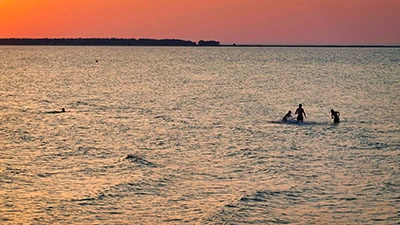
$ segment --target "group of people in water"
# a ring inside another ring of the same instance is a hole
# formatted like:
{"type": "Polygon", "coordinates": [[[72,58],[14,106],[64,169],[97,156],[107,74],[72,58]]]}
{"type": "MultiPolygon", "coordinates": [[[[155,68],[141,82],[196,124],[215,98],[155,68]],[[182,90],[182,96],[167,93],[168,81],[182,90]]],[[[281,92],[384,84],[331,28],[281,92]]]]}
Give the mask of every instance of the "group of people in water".
{"type": "MultiPolygon", "coordinates": [[[[296,110],[295,113],[297,116],[296,120],[298,121],[296,122],[303,122],[305,117],[307,117],[305,111],[302,106],[302,104],[299,104],[299,106],[296,110]]],[[[339,116],[340,118],[340,114],[339,112],[334,110],[335,109],[331,109],[331,117],[334,121],[334,123],[339,123],[340,121],[339,116]]],[[[291,111],[287,111],[289,112],[283,117],[282,121],[286,122],[292,117],[292,113],[291,111]]]]}
{"type": "MultiPolygon", "coordinates": [[[[299,106],[296,110],[295,113],[297,116],[296,120],[298,121],[296,122],[303,122],[305,117],[307,117],[305,111],[302,106],[302,104],[299,104],[299,106]]],[[[334,121],[334,123],[339,123],[340,121],[340,112],[336,111],[333,109],[331,109],[331,117],[334,121]]],[[[292,112],[289,110],[288,112],[282,119],[283,122],[287,122],[292,116],[292,112]]],[[[62,113],[66,112],[64,108],[62,108],[61,111],[57,111],[47,112],[50,113],[62,113]]]]}

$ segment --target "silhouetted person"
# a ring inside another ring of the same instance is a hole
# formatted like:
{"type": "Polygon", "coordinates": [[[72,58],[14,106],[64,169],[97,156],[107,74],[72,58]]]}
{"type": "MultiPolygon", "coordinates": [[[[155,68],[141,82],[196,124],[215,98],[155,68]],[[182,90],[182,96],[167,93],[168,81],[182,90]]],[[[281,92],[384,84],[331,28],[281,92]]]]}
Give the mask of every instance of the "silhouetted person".
{"type": "Polygon", "coordinates": [[[339,112],[334,110],[335,109],[331,109],[331,118],[335,119],[334,120],[334,123],[339,123],[340,121],[339,116],[340,118],[340,114],[339,112]]]}
{"type": "Polygon", "coordinates": [[[291,113],[293,112],[289,111],[288,112],[283,118],[282,121],[287,122],[287,120],[291,117],[292,117],[291,113]]]}
{"type": "Polygon", "coordinates": [[[304,119],[305,117],[306,119],[306,114],[303,108],[302,109],[302,104],[299,104],[299,108],[296,109],[295,114],[297,114],[297,120],[298,122],[302,122],[304,119]]]}

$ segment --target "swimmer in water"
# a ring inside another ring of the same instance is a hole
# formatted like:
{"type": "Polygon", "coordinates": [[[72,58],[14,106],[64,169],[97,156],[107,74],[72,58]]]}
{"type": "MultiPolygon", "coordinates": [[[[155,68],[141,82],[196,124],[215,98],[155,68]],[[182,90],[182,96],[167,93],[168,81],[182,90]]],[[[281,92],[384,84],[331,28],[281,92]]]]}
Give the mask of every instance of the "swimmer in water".
{"type": "Polygon", "coordinates": [[[288,112],[283,118],[282,121],[287,122],[288,119],[292,117],[291,113],[293,112],[289,111],[288,112]]]}
{"type": "Polygon", "coordinates": [[[334,123],[339,123],[340,121],[339,116],[340,118],[340,114],[339,112],[334,110],[335,109],[331,109],[331,118],[335,119],[334,120],[334,123]]]}
{"type": "Polygon", "coordinates": [[[53,111],[45,112],[51,114],[61,113],[65,113],[66,112],[65,108],[62,108],[61,111],[53,111]]]}

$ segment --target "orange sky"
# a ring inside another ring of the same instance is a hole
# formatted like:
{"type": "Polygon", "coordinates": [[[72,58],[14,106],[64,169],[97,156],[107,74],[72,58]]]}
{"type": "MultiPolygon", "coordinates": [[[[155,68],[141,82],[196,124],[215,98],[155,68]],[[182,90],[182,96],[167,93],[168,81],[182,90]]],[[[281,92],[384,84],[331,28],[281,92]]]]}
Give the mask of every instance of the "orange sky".
{"type": "Polygon", "coordinates": [[[110,37],[133,38],[176,38],[197,41],[202,39],[207,40],[217,40],[225,44],[237,43],[242,44],[400,44],[400,0],[0,0],[0,38],[19,37],[29,37],[33,38],[44,37],[58,38],[63,37],[110,37]]]}

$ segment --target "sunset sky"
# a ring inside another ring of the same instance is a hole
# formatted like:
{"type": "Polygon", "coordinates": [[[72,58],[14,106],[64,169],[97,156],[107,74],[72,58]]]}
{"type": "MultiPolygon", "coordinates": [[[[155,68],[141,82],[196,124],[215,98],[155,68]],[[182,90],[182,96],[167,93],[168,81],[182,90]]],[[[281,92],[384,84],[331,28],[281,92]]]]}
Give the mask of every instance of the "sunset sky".
{"type": "Polygon", "coordinates": [[[197,41],[202,40],[217,40],[224,44],[387,44],[400,44],[400,0],[0,0],[0,38],[58,38],[97,37],[106,38],[110,37],[123,38],[174,38],[197,41]]]}

